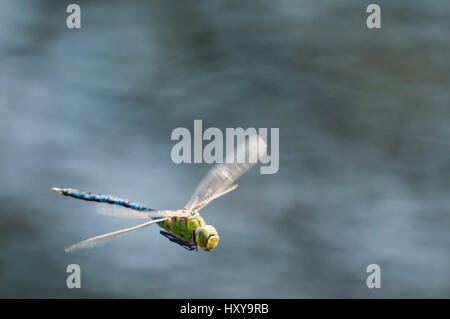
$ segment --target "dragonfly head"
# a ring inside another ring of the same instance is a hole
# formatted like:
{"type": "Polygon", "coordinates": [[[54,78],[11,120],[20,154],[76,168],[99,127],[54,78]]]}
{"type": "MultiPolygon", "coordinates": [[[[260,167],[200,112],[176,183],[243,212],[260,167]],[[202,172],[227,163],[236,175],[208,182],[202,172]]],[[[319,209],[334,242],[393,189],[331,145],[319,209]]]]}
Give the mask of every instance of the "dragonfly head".
{"type": "Polygon", "coordinates": [[[210,251],[214,249],[218,244],[220,238],[216,229],[211,225],[205,225],[201,227],[197,230],[196,237],[196,242],[199,247],[206,251],[210,251]]]}

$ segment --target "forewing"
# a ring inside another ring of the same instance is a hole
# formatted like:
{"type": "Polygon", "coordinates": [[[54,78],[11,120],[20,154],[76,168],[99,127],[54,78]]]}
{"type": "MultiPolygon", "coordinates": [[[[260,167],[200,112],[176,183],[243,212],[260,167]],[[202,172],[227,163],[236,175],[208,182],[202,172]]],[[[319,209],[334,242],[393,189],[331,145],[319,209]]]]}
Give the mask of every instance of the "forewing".
{"type": "MultiPolygon", "coordinates": [[[[241,163],[226,163],[216,164],[207,174],[199,184],[185,207],[188,210],[197,211],[203,208],[213,200],[235,189],[238,185],[232,185],[235,181],[254,165],[266,152],[266,143],[259,135],[254,135],[249,138],[248,148],[245,142],[239,144],[236,148],[233,153],[237,155],[237,158],[246,159],[241,163]]],[[[232,154],[227,154],[226,158],[233,158],[232,154]]]]}

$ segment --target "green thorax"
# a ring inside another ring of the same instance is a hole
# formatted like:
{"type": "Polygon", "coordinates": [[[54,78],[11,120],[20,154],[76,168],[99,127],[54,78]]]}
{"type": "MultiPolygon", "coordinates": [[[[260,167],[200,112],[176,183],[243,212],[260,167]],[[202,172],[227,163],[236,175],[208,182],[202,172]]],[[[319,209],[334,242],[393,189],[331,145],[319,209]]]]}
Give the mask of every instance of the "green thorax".
{"type": "Polygon", "coordinates": [[[175,216],[167,220],[158,223],[158,225],[181,239],[188,241],[193,243],[193,234],[197,232],[197,229],[205,225],[203,218],[198,215],[193,215],[195,216],[183,217],[179,216],[175,216]]]}

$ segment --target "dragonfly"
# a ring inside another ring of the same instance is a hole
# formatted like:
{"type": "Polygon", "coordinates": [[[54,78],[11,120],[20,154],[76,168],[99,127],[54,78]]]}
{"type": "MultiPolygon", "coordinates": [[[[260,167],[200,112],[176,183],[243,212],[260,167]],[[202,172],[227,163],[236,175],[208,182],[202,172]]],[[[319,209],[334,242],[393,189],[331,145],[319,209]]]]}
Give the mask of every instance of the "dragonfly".
{"type": "Polygon", "coordinates": [[[220,237],[215,227],[205,222],[199,211],[216,199],[234,190],[239,186],[234,182],[255,165],[266,152],[266,143],[258,134],[248,137],[248,148],[244,140],[240,142],[235,149],[227,154],[225,163],[218,163],[214,165],[197,186],[184,208],[176,210],[155,210],[143,204],[113,196],[80,191],[75,189],[53,187],[51,190],[62,195],[82,200],[114,205],[107,208],[103,205],[98,207],[97,212],[101,214],[119,217],[150,219],[148,221],[133,227],[123,229],[90,238],[65,248],[66,253],[80,249],[98,247],[126,234],[155,224],[165,229],[159,232],[171,241],[190,251],[195,250],[199,247],[205,251],[212,251],[217,247],[220,237]],[[228,161],[229,158],[234,159],[235,154],[240,161],[228,161]]]}

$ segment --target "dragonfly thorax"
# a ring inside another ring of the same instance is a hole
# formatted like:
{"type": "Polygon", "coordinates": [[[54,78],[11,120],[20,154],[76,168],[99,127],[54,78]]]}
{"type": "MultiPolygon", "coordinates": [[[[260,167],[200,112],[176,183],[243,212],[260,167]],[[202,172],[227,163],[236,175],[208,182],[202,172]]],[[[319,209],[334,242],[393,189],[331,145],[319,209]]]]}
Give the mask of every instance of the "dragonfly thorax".
{"type": "Polygon", "coordinates": [[[191,215],[189,211],[179,210],[179,211],[167,213],[174,216],[158,224],[180,239],[192,245],[196,245],[206,251],[211,251],[216,247],[220,238],[216,229],[211,225],[207,225],[202,217],[196,212],[191,215]]]}

